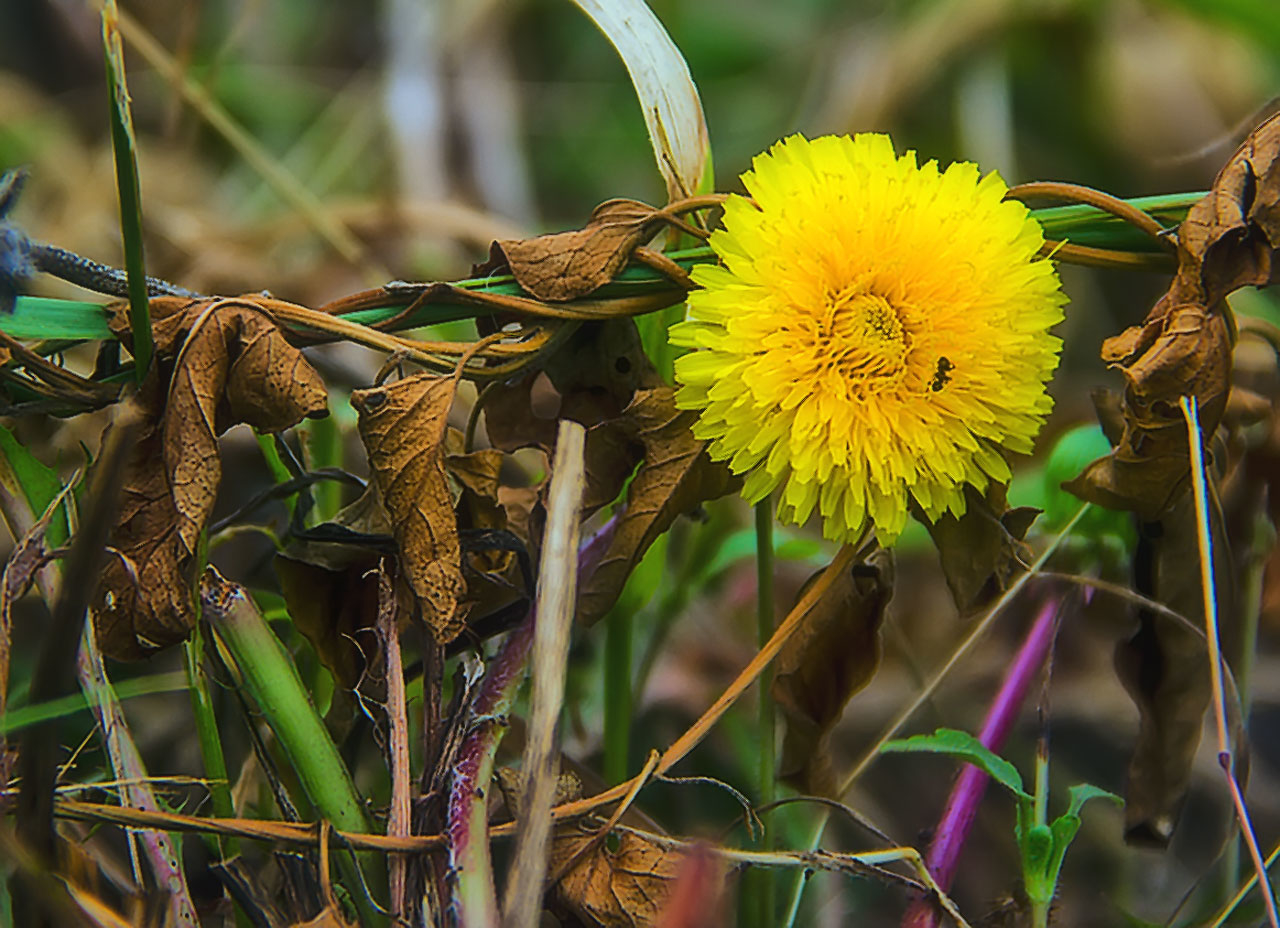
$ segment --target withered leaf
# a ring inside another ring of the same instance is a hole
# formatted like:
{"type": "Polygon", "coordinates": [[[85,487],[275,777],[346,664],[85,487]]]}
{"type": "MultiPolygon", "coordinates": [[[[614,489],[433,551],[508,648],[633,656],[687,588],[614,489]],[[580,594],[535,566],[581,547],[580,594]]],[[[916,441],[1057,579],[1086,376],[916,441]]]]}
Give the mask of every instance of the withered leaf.
{"type": "Polygon", "coordinates": [[[626,199],[612,199],[597,205],[585,228],[518,240],[503,240],[492,243],[489,261],[475,269],[474,276],[494,273],[508,267],[522,288],[537,298],[550,302],[567,301],[590,294],[609,281],[625,266],[635,248],[649,240],[668,220],[658,209],[640,202],[626,199]]]}
{"type": "Polygon", "coordinates": [[[1196,397],[1202,434],[1211,437],[1221,419],[1228,395],[1234,334],[1224,300],[1234,290],[1245,285],[1266,286],[1275,279],[1275,252],[1280,243],[1280,117],[1273,116],[1252,132],[1215,178],[1211,192],[1192,207],[1178,231],[1178,270],[1168,289],[1142,323],[1104,342],[1102,358],[1123,371],[1127,383],[1122,405],[1125,428],[1112,454],[1093,463],[1064,487],[1082,498],[1111,508],[1131,510],[1150,522],[1168,512],[1187,487],[1188,445],[1178,400],[1183,396],[1196,397]]]}
{"type": "MultiPolygon", "coordinates": [[[[1140,713],[1139,732],[1130,761],[1126,794],[1126,841],[1164,846],[1171,836],[1190,781],[1192,766],[1211,693],[1205,639],[1193,629],[1203,627],[1203,608],[1194,502],[1189,494],[1182,497],[1160,522],[1143,525],[1135,560],[1135,586],[1188,619],[1191,627],[1159,614],[1143,610],[1139,612],[1140,629],[1130,640],[1121,643],[1116,650],[1116,670],[1140,713]]],[[[1216,508],[1213,513],[1216,590],[1224,614],[1231,614],[1230,559],[1216,508]]]]}
{"type": "Polygon", "coordinates": [[[463,630],[465,617],[457,605],[466,584],[462,574],[457,522],[444,465],[444,444],[448,415],[456,390],[456,378],[422,373],[379,387],[353,391],[350,401],[358,413],[358,428],[368,455],[373,481],[391,521],[403,577],[422,606],[423,618],[439,644],[448,644],[463,630]]]}
{"type": "Polygon", "coordinates": [[[981,607],[1007,588],[1013,577],[1024,569],[1023,557],[1025,552],[1022,540],[1039,510],[1028,507],[1008,508],[1005,499],[1006,487],[992,485],[984,495],[968,484],[965,488],[966,512],[958,519],[947,512],[935,522],[923,520],[938,550],[946,581],[959,611],[964,614],[981,607]]]}
{"type": "MultiPolygon", "coordinates": [[[[780,778],[804,794],[834,797],[838,788],[829,748],[830,736],[851,697],[869,683],[879,665],[881,650],[879,630],[892,592],[892,563],[887,552],[879,551],[868,561],[839,576],[778,654],[772,694],[787,720],[779,772],[780,778]]],[[[805,584],[805,589],[818,577],[817,573],[805,584]]]]}
{"type": "Polygon", "coordinates": [[[132,453],[124,483],[121,513],[109,541],[114,553],[100,579],[94,601],[95,629],[104,652],[116,659],[135,659],[187,637],[193,620],[190,573],[199,538],[212,510],[222,472],[216,437],[236,423],[247,422],[267,432],[291,427],[304,417],[325,414],[328,399],[322,380],[263,310],[249,299],[193,300],[157,300],[156,342],[158,362],[138,394],[146,422],[132,453]]]}
{"type": "Polygon", "coordinates": [[[1160,518],[1185,491],[1189,473],[1187,430],[1178,400],[1184,395],[1197,397],[1200,427],[1208,437],[1221,419],[1229,391],[1231,360],[1231,337],[1222,307],[1210,311],[1197,304],[1170,305],[1164,298],[1153,310],[1146,322],[1104,342],[1102,357],[1121,369],[1127,383],[1122,399],[1123,433],[1111,454],[1088,465],[1080,475],[1062,486],[1083,499],[1109,508],[1133,511],[1148,521],[1160,518]]]}
{"type": "Polygon", "coordinates": [[[216,437],[236,423],[246,423],[261,431],[275,431],[294,425],[304,417],[325,413],[328,395],[318,374],[265,313],[246,301],[219,301],[204,311],[199,303],[187,310],[190,326],[175,364],[164,416],[164,457],[178,517],[177,534],[186,551],[192,554],[213,507],[221,474],[216,437]]]}
{"type": "Polygon", "coordinates": [[[556,827],[549,856],[548,871],[557,874],[572,860],[555,887],[557,899],[588,925],[603,928],[651,928],[655,926],[674,890],[675,878],[686,855],[677,850],[661,846],[642,836],[627,830],[619,831],[617,849],[612,849],[592,831],[585,831],[575,821],[556,827]]]}
{"type": "Polygon", "coordinates": [[[737,481],[723,463],[711,461],[705,452],[705,442],[694,438],[690,430],[695,414],[676,410],[673,388],[663,387],[638,392],[621,417],[621,422],[644,448],[644,458],[629,486],[617,529],[596,567],[581,584],[576,612],[580,621],[591,623],[601,618],[616,601],[628,576],[656,538],[669,528],[678,516],[733,489],[737,481]]]}

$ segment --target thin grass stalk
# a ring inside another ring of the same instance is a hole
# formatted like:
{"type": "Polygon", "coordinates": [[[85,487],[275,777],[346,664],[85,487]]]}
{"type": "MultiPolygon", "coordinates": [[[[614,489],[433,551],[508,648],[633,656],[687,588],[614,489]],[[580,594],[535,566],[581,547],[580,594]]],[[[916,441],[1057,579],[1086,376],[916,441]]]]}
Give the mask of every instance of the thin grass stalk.
{"type": "MultiPolygon", "coordinates": [[[[1051,596],[1043,603],[987,712],[979,737],[981,744],[998,754],[1014,725],[1030,690],[1043,665],[1055,638],[1061,600],[1051,596]]],[[[977,810],[990,778],[977,766],[965,764],[955,782],[925,858],[927,867],[942,891],[950,890],[968,836],[976,818],[977,810]]],[[[908,909],[901,922],[902,928],[936,928],[940,920],[939,913],[930,899],[916,899],[908,909]]],[[[1037,776],[1037,804],[1041,803],[1041,777],[1037,776]]]]}
{"type": "Polygon", "coordinates": [[[101,11],[102,32],[110,105],[110,125],[120,211],[120,219],[129,296],[130,318],[137,381],[141,383],[150,367],[153,351],[149,301],[143,251],[140,186],[136,155],[136,147],[119,28],[119,12],[114,0],[104,0],[101,11]]]}
{"type": "Polygon", "coordinates": [[[1218,751],[1217,758],[1228,784],[1240,829],[1258,877],[1269,925],[1273,928],[1280,928],[1280,920],[1271,886],[1266,878],[1266,868],[1243,794],[1235,774],[1235,763],[1228,732],[1226,692],[1223,682],[1224,672],[1220,644],[1211,537],[1209,523],[1209,505],[1197,400],[1195,396],[1182,396],[1178,401],[1186,424],[1190,454],[1191,475],[1197,523],[1206,636],[1213,692],[1213,705],[1218,751]]]}
{"type": "MultiPolygon", "coordinates": [[[[764,648],[775,631],[773,532],[772,500],[767,498],[754,505],[756,551],[757,599],[757,648],[764,648]]],[[[771,664],[763,669],[759,677],[756,727],[758,744],[756,779],[758,802],[762,807],[776,800],[776,731],[775,706],[772,696],[773,669],[771,664]]],[[[757,868],[747,872],[743,885],[743,913],[746,924],[762,928],[769,928],[773,923],[776,894],[776,875],[771,869],[757,868]]],[[[767,827],[761,830],[760,851],[768,853],[774,846],[773,830],[767,827]]]]}
{"type": "MultiPolygon", "coordinates": [[[[211,565],[202,576],[200,590],[203,612],[246,690],[253,698],[288,757],[310,802],[324,819],[341,831],[370,832],[371,824],[350,775],[298,675],[296,666],[246,591],[238,585],[224,580],[211,565]]],[[[362,854],[358,862],[350,853],[339,853],[338,865],[364,925],[380,925],[386,921],[365,893],[361,865],[370,873],[378,873],[382,862],[376,855],[362,854]]]]}

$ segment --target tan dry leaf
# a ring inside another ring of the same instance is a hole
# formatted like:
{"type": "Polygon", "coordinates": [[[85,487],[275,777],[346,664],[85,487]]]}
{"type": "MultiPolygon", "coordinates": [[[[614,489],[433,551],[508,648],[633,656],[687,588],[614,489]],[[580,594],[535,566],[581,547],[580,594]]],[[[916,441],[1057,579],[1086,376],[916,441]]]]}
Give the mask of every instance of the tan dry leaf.
{"type": "Polygon", "coordinates": [[[535,297],[548,302],[564,302],[588,295],[613,279],[629,260],[635,248],[644,244],[666,223],[666,218],[654,207],[634,200],[612,199],[597,205],[585,228],[545,235],[523,240],[503,240],[492,243],[489,261],[475,268],[473,276],[495,274],[507,267],[522,288],[535,297]]]}
{"type": "Polygon", "coordinates": [[[1123,371],[1127,384],[1123,400],[1124,432],[1111,455],[1094,462],[1064,487],[1082,498],[1115,509],[1131,510],[1150,522],[1170,511],[1187,487],[1188,446],[1178,401],[1183,394],[1196,397],[1202,434],[1212,436],[1220,421],[1228,397],[1234,332],[1223,300],[1234,290],[1246,285],[1267,286],[1275,279],[1275,252],[1280,243],[1280,116],[1273,116],[1252,132],[1215,178],[1210,193],[1192,207],[1179,229],[1177,275],[1141,325],[1130,328],[1103,343],[1102,359],[1123,371]]]}
{"type": "MultiPolygon", "coordinates": [[[[1143,525],[1136,563],[1148,566],[1134,578],[1137,588],[1190,620],[1191,628],[1162,615],[1139,611],[1140,629],[1130,640],[1118,644],[1115,657],[1117,673],[1140,713],[1139,731],[1130,760],[1125,794],[1126,841],[1137,844],[1164,846],[1169,841],[1188,788],[1211,691],[1204,636],[1193,631],[1204,624],[1194,501],[1189,493],[1178,500],[1160,522],[1143,525]]],[[[1211,513],[1217,596],[1224,615],[1230,615],[1233,598],[1229,552],[1216,505],[1211,513]]]]}
{"type": "Polygon", "coordinates": [[[557,899],[588,925],[600,928],[654,928],[674,891],[675,880],[685,856],[682,852],[662,846],[629,831],[619,831],[617,848],[612,850],[592,832],[583,831],[575,822],[557,826],[550,853],[548,872],[559,873],[566,863],[579,854],[555,886],[557,899]]]}
{"type": "Polygon", "coordinates": [[[94,602],[95,629],[104,652],[115,659],[137,659],[186,638],[193,622],[190,572],[199,537],[212,510],[222,472],[216,437],[233,425],[245,421],[264,431],[282,430],[309,416],[324,414],[328,400],[323,381],[259,306],[248,300],[168,300],[152,301],[157,307],[156,342],[158,362],[138,394],[146,423],[133,450],[125,477],[121,513],[109,541],[114,553],[100,579],[94,602]]]}
{"type": "Polygon", "coordinates": [[[694,438],[690,429],[695,413],[676,409],[673,388],[665,387],[639,391],[620,419],[631,437],[644,447],[644,458],[629,486],[617,530],[593,571],[584,571],[584,581],[578,595],[578,619],[589,624],[601,618],[616,601],[629,575],[653,542],[681,515],[736,488],[737,480],[723,463],[711,461],[705,450],[705,442],[694,438]]]}
{"type": "MultiPolygon", "coordinates": [[[[892,562],[887,552],[878,552],[868,562],[842,574],[811,610],[778,655],[772,693],[787,722],[778,775],[802,793],[837,798],[837,781],[829,749],[829,738],[851,697],[871,682],[881,658],[880,628],[893,590],[892,562]]],[[[814,574],[799,593],[799,599],[819,574],[814,574]]]]}
{"type": "Polygon", "coordinates": [[[923,520],[938,551],[949,590],[960,613],[967,614],[983,606],[1000,594],[1023,568],[1026,550],[1022,540],[1040,510],[1028,507],[1008,508],[1005,497],[1006,487],[993,484],[984,495],[971,486],[965,486],[966,512],[958,519],[948,512],[934,522],[923,520]]]}
{"type": "Polygon", "coordinates": [[[444,446],[448,414],[456,392],[457,378],[422,373],[379,387],[353,391],[350,401],[358,413],[358,428],[368,455],[372,476],[391,521],[403,577],[421,605],[423,617],[439,645],[449,643],[463,630],[465,617],[457,604],[465,588],[456,518],[444,464],[444,446]]]}

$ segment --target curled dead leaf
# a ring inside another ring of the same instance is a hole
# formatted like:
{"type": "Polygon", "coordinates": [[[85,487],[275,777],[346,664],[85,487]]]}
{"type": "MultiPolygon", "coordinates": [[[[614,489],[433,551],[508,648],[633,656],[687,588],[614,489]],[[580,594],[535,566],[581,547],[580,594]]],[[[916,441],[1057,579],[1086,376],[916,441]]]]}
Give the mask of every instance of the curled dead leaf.
{"type": "MultiPolygon", "coordinates": [[[[888,552],[879,551],[869,560],[840,575],[804,618],[804,622],[788,640],[776,659],[772,694],[787,720],[778,775],[787,783],[804,794],[837,797],[837,780],[829,749],[830,736],[851,697],[867,685],[873,677],[881,657],[880,629],[893,589],[892,561],[888,552]]],[[[814,574],[799,593],[800,598],[821,572],[814,574]]]]}
{"type": "MultiPolygon", "coordinates": [[[[1192,768],[1211,694],[1205,639],[1195,630],[1205,626],[1194,505],[1190,495],[1184,495],[1160,522],[1144,524],[1135,558],[1135,587],[1188,619],[1187,625],[1151,611],[1139,610],[1139,632],[1116,647],[1116,672],[1139,710],[1139,730],[1130,761],[1126,791],[1126,840],[1132,843],[1165,846],[1171,837],[1191,779],[1192,768]]],[[[1229,614],[1232,600],[1230,557],[1216,505],[1211,514],[1218,599],[1224,615],[1229,614]]]]}
{"type": "Polygon", "coordinates": [[[424,620],[440,645],[449,643],[463,630],[465,616],[457,605],[465,587],[454,504],[445,471],[444,460],[447,416],[456,392],[456,378],[422,373],[382,386],[352,392],[351,402],[358,412],[358,428],[368,455],[372,476],[390,520],[397,545],[401,574],[421,605],[424,620]]]}
{"type": "Polygon", "coordinates": [[[971,486],[965,486],[966,511],[959,519],[947,512],[933,523],[922,519],[938,550],[945,578],[958,610],[966,614],[987,604],[1009,586],[1013,577],[1024,569],[1026,548],[1021,542],[1040,510],[1029,507],[1007,507],[1004,486],[992,485],[984,495],[971,486]]]}
{"type": "Polygon", "coordinates": [[[489,260],[475,269],[473,276],[497,273],[507,267],[521,287],[536,298],[550,302],[562,302],[588,295],[612,280],[630,259],[635,249],[653,237],[660,228],[672,222],[671,217],[661,210],[635,200],[614,199],[598,204],[584,228],[519,240],[503,240],[492,243],[489,260]]]}
{"type": "Polygon", "coordinates": [[[100,579],[94,601],[95,628],[104,653],[116,659],[136,659],[187,637],[193,621],[190,574],[200,537],[212,511],[221,476],[217,437],[233,425],[244,422],[266,432],[291,427],[305,417],[326,414],[328,397],[323,382],[298,349],[290,345],[269,315],[250,299],[191,300],[166,298],[154,300],[157,363],[138,393],[145,424],[131,455],[124,483],[121,513],[109,541],[114,554],[100,579]]]}
{"type": "Polygon", "coordinates": [[[1199,403],[1201,432],[1211,437],[1220,422],[1228,397],[1235,332],[1224,299],[1233,291],[1245,285],[1268,286],[1275,278],[1275,253],[1280,244],[1280,117],[1273,116],[1253,131],[1216,176],[1209,194],[1193,206],[1178,230],[1178,270],[1169,287],[1140,326],[1131,327],[1103,344],[1102,359],[1121,369],[1127,382],[1122,404],[1124,429],[1111,455],[1094,462],[1064,488],[1089,501],[1115,509],[1131,510],[1150,522],[1170,511],[1187,486],[1188,446],[1177,400],[1190,395],[1199,403]]]}
{"type": "Polygon", "coordinates": [[[617,847],[611,849],[595,829],[589,829],[579,822],[569,822],[556,828],[547,869],[552,873],[562,873],[555,886],[556,899],[586,924],[600,928],[651,928],[656,925],[674,892],[676,879],[686,855],[681,851],[660,845],[627,829],[617,832],[617,847]]]}

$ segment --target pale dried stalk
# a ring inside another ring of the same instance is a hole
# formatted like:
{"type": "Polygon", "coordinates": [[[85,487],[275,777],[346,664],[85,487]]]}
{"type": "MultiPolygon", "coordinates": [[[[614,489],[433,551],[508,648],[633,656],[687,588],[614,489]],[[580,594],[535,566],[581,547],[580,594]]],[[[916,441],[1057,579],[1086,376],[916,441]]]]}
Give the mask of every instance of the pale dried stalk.
{"type": "MultiPolygon", "coordinates": [[[[411,787],[408,727],[404,678],[397,624],[396,597],[384,566],[380,563],[378,573],[378,631],[382,640],[387,682],[386,711],[389,731],[388,750],[391,779],[391,800],[386,834],[391,837],[405,837],[411,834],[411,787]]],[[[389,860],[390,901],[393,918],[398,921],[406,917],[409,909],[406,893],[409,861],[402,855],[393,855],[389,860]]]]}
{"type": "Polygon", "coordinates": [[[533,928],[539,920],[541,895],[545,880],[552,808],[558,772],[558,719],[562,708],[570,633],[575,610],[580,511],[585,484],[585,429],[577,422],[562,420],[559,425],[548,508],[548,518],[539,573],[533,652],[533,680],[527,742],[523,760],[524,783],[513,865],[504,900],[503,928],[533,928]]]}

